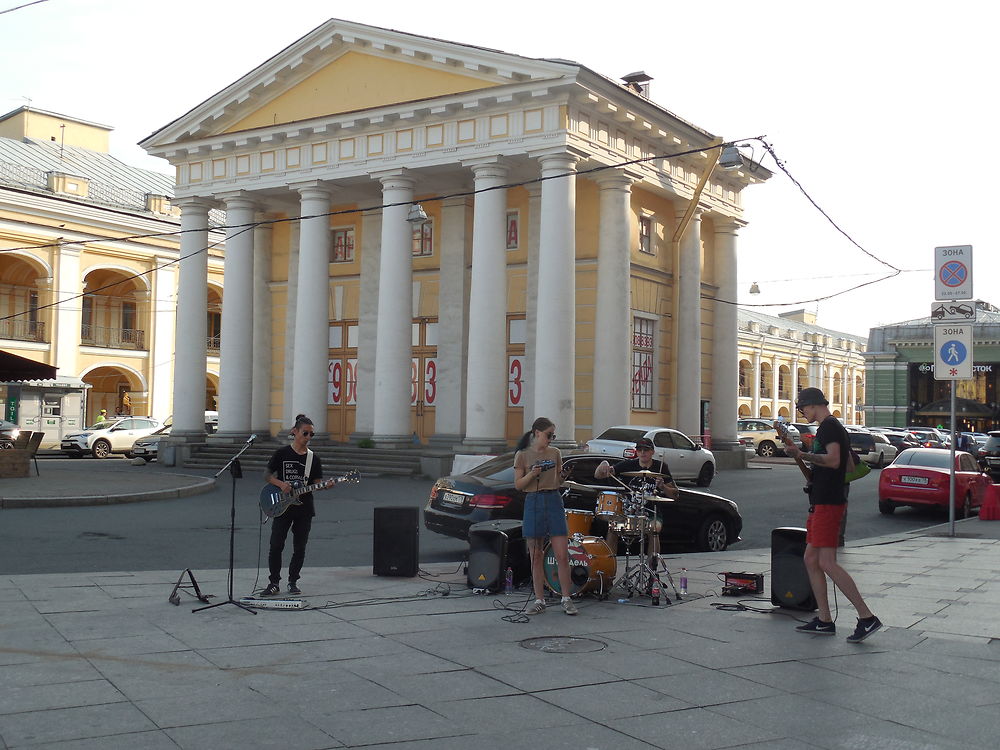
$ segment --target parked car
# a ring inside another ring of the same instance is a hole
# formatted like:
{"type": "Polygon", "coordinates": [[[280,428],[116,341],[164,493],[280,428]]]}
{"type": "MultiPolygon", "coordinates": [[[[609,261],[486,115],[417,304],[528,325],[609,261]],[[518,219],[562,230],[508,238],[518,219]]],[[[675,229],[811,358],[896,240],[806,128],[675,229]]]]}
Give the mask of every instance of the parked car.
{"type": "Polygon", "coordinates": [[[877,429],[877,431],[885,437],[893,446],[897,448],[897,453],[907,448],[920,447],[919,440],[909,432],[902,430],[877,429]]]}
{"type": "MultiPolygon", "coordinates": [[[[891,465],[882,470],[879,478],[878,493],[878,507],[881,514],[892,514],[898,506],[937,506],[947,509],[949,505],[951,454],[941,450],[925,448],[911,448],[900,453],[891,465]]],[[[969,453],[959,451],[955,453],[956,503],[956,518],[966,518],[984,502],[987,488],[993,481],[982,471],[969,453]]]]}
{"type": "MultiPolygon", "coordinates": [[[[525,493],[514,487],[513,453],[507,453],[478,466],[464,474],[442,477],[435,482],[424,508],[424,526],[430,531],[461,539],[467,539],[469,526],[475,523],[499,519],[522,519],[525,493]]],[[[664,543],[682,543],[704,551],[722,551],[738,540],[743,523],[736,503],[723,497],[699,490],[680,488],[678,500],[660,504],[660,512],[663,522],[660,537],[664,543]]],[[[618,485],[613,478],[599,480],[593,477],[596,467],[608,456],[601,454],[579,454],[564,456],[564,466],[569,469],[568,478],[579,486],[566,491],[564,502],[566,508],[594,512],[599,492],[618,485]]],[[[607,523],[594,519],[590,530],[593,535],[602,536],[606,533],[607,523]]]]}
{"type": "Polygon", "coordinates": [[[877,432],[862,433],[858,432],[851,432],[849,438],[851,447],[860,457],[864,461],[870,465],[879,468],[892,461],[899,451],[885,436],[877,432]]]}
{"type": "Polygon", "coordinates": [[[20,429],[17,424],[0,419],[0,449],[13,449],[16,440],[20,434],[20,429]]]}
{"type": "Polygon", "coordinates": [[[603,455],[612,463],[617,459],[636,457],[635,442],[642,437],[648,437],[654,443],[654,458],[663,460],[675,480],[695,481],[698,486],[709,487],[714,476],[716,463],[714,455],[700,444],[693,441],[681,432],[669,428],[646,426],[623,425],[609,428],[599,436],[588,441],[585,449],[589,452],[603,455]]]}
{"type": "Polygon", "coordinates": [[[1000,478],[1000,431],[991,431],[987,433],[987,440],[980,450],[977,458],[980,465],[983,470],[988,472],[995,480],[1000,478]]]}
{"type": "Polygon", "coordinates": [[[147,463],[158,458],[158,447],[161,439],[169,435],[172,427],[168,425],[160,428],[151,434],[138,438],[133,444],[131,451],[132,456],[143,459],[147,463]]]}
{"type": "Polygon", "coordinates": [[[818,424],[806,423],[792,423],[792,426],[795,427],[799,434],[803,450],[810,451],[818,429],[818,424]]]}
{"type": "Polygon", "coordinates": [[[947,444],[937,430],[925,428],[907,428],[909,433],[916,439],[921,447],[930,448],[946,448],[947,444]]]}
{"type": "Polygon", "coordinates": [[[162,426],[158,420],[148,417],[133,417],[129,416],[110,419],[94,424],[81,432],[66,434],[61,440],[60,447],[63,453],[78,459],[89,452],[96,458],[103,459],[114,453],[129,455],[136,439],[152,433],[162,426]]]}
{"type": "MultiPolygon", "coordinates": [[[[749,438],[753,440],[753,446],[758,456],[769,457],[777,455],[784,455],[783,444],[771,422],[764,419],[745,418],[737,420],[737,431],[740,441],[744,443],[744,438],[749,438]]],[[[798,431],[792,423],[786,423],[785,426],[792,441],[797,447],[802,447],[802,441],[798,431]]],[[[744,444],[749,445],[749,440],[744,444]]]]}

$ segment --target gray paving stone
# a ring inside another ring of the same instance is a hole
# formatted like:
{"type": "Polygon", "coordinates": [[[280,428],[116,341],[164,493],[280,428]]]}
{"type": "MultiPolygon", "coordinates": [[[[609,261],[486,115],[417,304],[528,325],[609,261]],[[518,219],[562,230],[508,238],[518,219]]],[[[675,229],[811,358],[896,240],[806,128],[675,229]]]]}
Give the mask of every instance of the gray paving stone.
{"type": "Polygon", "coordinates": [[[110,703],[125,702],[123,695],[104,679],[25,686],[0,685],[0,714],[10,714],[59,708],[77,707],[110,703]]]}
{"type": "Polygon", "coordinates": [[[171,728],[165,732],[177,746],[186,750],[219,750],[223,748],[280,748],[284,750],[321,750],[343,746],[343,744],[322,730],[293,716],[286,715],[255,719],[171,728]]]}
{"type": "Polygon", "coordinates": [[[720,671],[700,668],[696,672],[684,673],[661,678],[636,680],[640,685],[674,697],[691,705],[703,707],[746,700],[780,694],[781,691],[771,687],[720,671]]]}
{"type": "Polygon", "coordinates": [[[54,709],[41,712],[36,711],[0,716],[0,735],[9,748],[25,745],[44,745],[66,740],[86,739],[149,731],[157,728],[146,716],[133,705],[126,703],[111,703],[92,706],[54,709]]]}
{"type": "Polygon", "coordinates": [[[387,743],[395,743],[411,740],[452,737],[468,733],[461,725],[436,712],[419,705],[405,705],[392,707],[342,711],[325,714],[309,714],[309,722],[348,746],[387,743]]]}
{"type": "Polygon", "coordinates": [[[783,733],[769,729],[765,729],[726,717],[702,708],[694,708],[683,710],[612,721],[608,723],[609,727],[637,739],[647,742],[651,747],[690,750],[709,750],[734,747],[741,743],[750,743],[783,738],[783,733]]]}
{"type": "Polygon", "coordinates": [[[371,680],[412,702],[421,702],[465,699],[520,694],[520,690],[469,669],[432,674],[425,673],[414,675],[391,674],[381,673],[377,676],[372,676],[371,680]]]}
{"type": "Polygon", "coordinates": [[[676,699],[665,694],[638,684],[624,682],[611,685],[594,685],[533,692],[533,696],[545,702],[554,704],[583,718],[604,723],[611,720],[690,708],[691,704],[676,699]]]}
{"type": "Polygon", "coordinates": [[[530,695],[515,696],[494,697],[427,703],[429,708],[450,720],[454,726],[466,729],[472,728],[477,734],[509,731],[514,727],[525,729],[543,727],[572,727],[579,724],[581,718],[577,715],[530,695]]]}
{"type": "Polygon", "coordinates": [[[178,746],[163,729],[154,731],[135,732],[77,740],[70,740],[63,742],[46,743],[45,747],[55,750],[135,750],[139,747],[143,750],[177,750],[178,746]]]}
{"type": "Polygon", "coordinates": [[[263,696],[243,686],[231,683],[189,691],[185,694],[152,698],[136,701],[135,706],[161,729],[176,727],[233,722],[265,717],[276,717],[292,711],[292,707],[297,704],[299,697],[291,693],[282,701],[263,696]]]}

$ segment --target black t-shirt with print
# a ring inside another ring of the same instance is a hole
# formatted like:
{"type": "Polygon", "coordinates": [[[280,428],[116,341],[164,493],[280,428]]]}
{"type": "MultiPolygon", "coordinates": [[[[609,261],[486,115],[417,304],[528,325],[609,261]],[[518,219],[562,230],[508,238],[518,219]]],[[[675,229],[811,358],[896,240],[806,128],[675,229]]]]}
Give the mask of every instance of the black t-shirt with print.
{"type": "MultiPolygon", "coordinates": [[[[314,453],[309,478],[305,477],[306,454],[300,455],[290,446],[285,446],[274,452],[268,464],[268,469],[276,478],[291,483],[311,484],[317,482],[322,476],[322,465],[320,457],[314,453]]],[[[285,513],[300,514],[311,517],[315,515],[315,510],[312,493],[306,493],[298,498],[303,505],[291,505],[285,513]]]]}
{"type": "Polygon", "coordinates": [[[821,504],[840,505],[847,502],[844,483],[850,444],[848,433],[837,418],[831,415],[825,418],[820,424],[813,442],[812,452],[819,454],[828,454],[827,446],[836,443],[840,443],[840,465],[836,468],[830,468],[813,465],[811,487],[809,498],[811,504],[821,504]]]}

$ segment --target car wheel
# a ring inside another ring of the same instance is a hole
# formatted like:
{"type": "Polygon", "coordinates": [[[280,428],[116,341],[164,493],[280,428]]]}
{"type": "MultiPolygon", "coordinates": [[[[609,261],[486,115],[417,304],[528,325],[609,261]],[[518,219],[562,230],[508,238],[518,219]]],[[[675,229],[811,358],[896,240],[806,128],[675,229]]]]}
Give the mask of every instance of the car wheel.
{"type": "Polygon", "coordinates": [[[878,500],[878,506],[879,512],[884,515],[892,515],[896,509],[896,505],[892,501],[886,500],[878,500]]]}
{"type": "Polygon", "coordinates": [[[877,459],[875,464],[875,468],[881,469],[884,465],[884,453],[880,452],[877,459]]]}
{"type": "Polygon", "coordinates": [[[763,441],[758,445],[757,452],[760,457],[773,457],[776,452],[776,447],[774,443],[770,441],[763,441]]]}
{"type": "Polygon", "coordinates": [[[961,506],[956,506],[956,519],[962,519],[969,518],[972,514],[972,503],[971,494],[967,493],[961,506]]]}
{"type": "Polygon", "coordinates": [[[703,466],[696,481],[697,486],[702,487],[709,487],[714,477],[714,467],[710,462],[706,462],[703,466]]]}
{"type": "Polygon", "coordinates": [[[111,453],[111,448],[110,444],[107,440],[101,439],[95,442],[92,447],[92,454],[94,458],[101,459],[107,458],[111,453]]]}
{"type": "Polygon", "coordinates": [[[697,536],[697,546],[701,551],[718,552],[726,550],[728,543],[728,529],[726,523],[722,517],[717,515],[711,515],[702,524],[697,536]]]}

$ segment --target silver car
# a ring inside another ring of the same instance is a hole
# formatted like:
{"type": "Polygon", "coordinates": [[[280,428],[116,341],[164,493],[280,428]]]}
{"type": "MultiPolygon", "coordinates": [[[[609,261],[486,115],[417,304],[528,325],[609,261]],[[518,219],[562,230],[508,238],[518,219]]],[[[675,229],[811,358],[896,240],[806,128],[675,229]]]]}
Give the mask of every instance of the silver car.
{"type": "Polygon", "coordinates": [[[635,444],[640,437],[648,437],[654,443],[654,458],[663,460],[675,480],[686,480],[695,482],[698,486],[709,487],[714,476],[716,463],[713,453],[675,429],[648,426],[624,425],[609,428],[599,436],[588,441],[586,448],[587,452],[606,455],[610,459],[630,459],[636,457],[635,444]]]}

